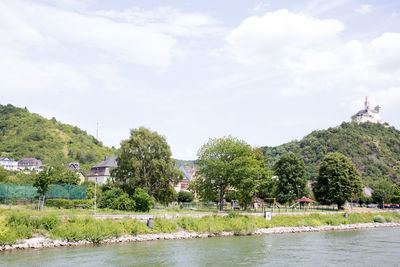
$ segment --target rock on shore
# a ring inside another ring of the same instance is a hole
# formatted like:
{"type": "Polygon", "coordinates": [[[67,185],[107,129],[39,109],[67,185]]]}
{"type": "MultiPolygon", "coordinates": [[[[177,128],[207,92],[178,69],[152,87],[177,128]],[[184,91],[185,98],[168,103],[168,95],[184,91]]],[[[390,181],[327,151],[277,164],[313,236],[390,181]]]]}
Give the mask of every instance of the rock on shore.
{"type": "MultiPolygon", "coordinates": [[[[386,227],[399,227],[400,223],[355,223],[357,224],[332,225],[328,225],[312,227],[307,226],[299,227],[285,227],[263,228],[250,233],[252,235],[277,234],[309,232],[329,231],[338,230],[349,230],[386,227]]],[[[233,236],[235,232],[207,233],[203,233],[180,231],[179,232],[169,233],[148,234],[134,235],[126,235],[116,238],[105,239],[99,243],[104,244],[147,241],[162,240],[184,239],[213,237],[218,236],[233,236]]],[[[65,240],[53,240],[46,237],[36,237],[17,242],[17,244],[0,246],[0,251],[36,248],[34,249],[43,248],[89,245],[94,243],[90,241],[84,240],[73,242],[69,242],[65,240]]]]}

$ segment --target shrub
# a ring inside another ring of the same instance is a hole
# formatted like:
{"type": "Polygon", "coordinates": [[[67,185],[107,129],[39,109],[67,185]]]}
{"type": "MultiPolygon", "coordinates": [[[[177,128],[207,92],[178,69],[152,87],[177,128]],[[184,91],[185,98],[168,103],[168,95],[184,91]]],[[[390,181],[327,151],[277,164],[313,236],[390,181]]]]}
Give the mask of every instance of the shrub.
{"type": "Polygon", "coordinates": [[[72,201],[68,199],[48,199],[45,201],[45,205],[48,206],[66,209],[70,209],[74,207],[74,205],[72,201]]]}
{"type": "Polygon", "coordinates": [[[384,218],[386,222],[393,222],[393,218],[390,216],[385,216],[384,218]]]}
{"type": "Polygon", "coordinates": [[[116,187],[112,188],[112,189],[105,191],[99,201],[99,207],[102,208],[107,208],[119,210],[126,210],[130,211],[135,209],[135,201],[134,201],[128,197],[130,196],[121,189],[116,187]]]}
{"type": "Polygon", "coordinates": [[[375,222],[380,223],[384,223],[385,222],[385,218],[381,215],[376,215],[376,217],[375,215],[373,219],[374,221],[375,222]]]}
{"type": "Polygon", "coordinates": [[[137,220],[133,219],[124,218],[122,221],[122,224],[126,232],[133,235],[141,234],[150,233],[150,230],[145,223],[141,222],[137,220]]]}
{"type": "Polygon", "coordinates": [[[145,212],[149,212],[150,210],[154,204],[154,199],[150,196],[148,194],[144,189],[139,188],[135,190],[133,197],[134,203],[135,201],[135,210],[138,211],[145,212]]]}
{"type": "Polygon", "coordinates": [[[10,245],[15,243],[17,239],[16,233],[14,231],[9,228],[5,228],[1,229],[0,227],[0,245],[10,245]]]}
{"type": "Polygon", "coordinates": [[[61,221],[56,215],[52,214],[48,214],[41,218],[40,223],[43,228],[48,231],[52,230],[53,229],[61,223],[61,221]]]}
{"type": "Polygon", "coordinates": [[[178,225],[174,221],[166,219],[167,218],[155,218],[154,223],[153,230],[154,232],[167,233],[174,232],[178,230],[178,225]]]}
{"type": "Polygon", "coordinates": [[[193,201],[194,197],[193,193],[186,191],[180,191],[178,194],[178,198],[177,198],[179,202],[189,202],[193,201]]]}
{"type": "Polygon", "coordinates": [[[85,209],[89,209],[93,208],[94,204],[94,201],[90,199],[84,200],[85,199],[79,200],[79,199],[77,200],[73,200],[72,202],[74,207],[77,208],[77,207],[85,209]]]}

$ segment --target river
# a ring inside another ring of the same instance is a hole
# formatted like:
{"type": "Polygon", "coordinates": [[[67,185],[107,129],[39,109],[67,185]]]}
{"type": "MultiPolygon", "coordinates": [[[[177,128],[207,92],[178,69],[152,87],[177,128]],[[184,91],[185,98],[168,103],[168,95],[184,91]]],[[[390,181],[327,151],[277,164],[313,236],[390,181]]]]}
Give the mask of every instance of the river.
{"type": "Polygon", "coordinates": [[[400,227],[374,229],[309,233],[283,234],[258,236],[222,237],[199,239],[156,241],[92,246],[56,248],[33,250],[9,251],[0,253],[0,266],[146,266],[186,266],[190,267],[199,266],[381,266],[400,266],[400,227]]]}

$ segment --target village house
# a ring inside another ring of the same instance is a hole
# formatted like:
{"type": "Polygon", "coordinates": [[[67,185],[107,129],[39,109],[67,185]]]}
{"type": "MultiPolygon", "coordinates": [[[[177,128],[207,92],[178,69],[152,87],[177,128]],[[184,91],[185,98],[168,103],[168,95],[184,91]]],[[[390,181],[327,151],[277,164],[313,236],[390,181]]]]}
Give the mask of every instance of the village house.
{"type": "Polygon", "coordinates": [[[80,169],[80,163],[78,162],[70,162],[66,167],[70,170],[76,172],[78,175],[80,180],[79,184],[83,183],[85,181],[85,177],[82,173],[80,169]]]}
{"type": "Polygon", "coordinates": [[[184,174],[184,178],[180,181],[178,183],[174,188],[176,191],[176,192],[183,191],[189,191],[188,188],[190,182],[194,180],[195,180],[196,167],[193,165],[191,166],[183,166],[179,167],[179,171],[180,169],[184,174]]]}
{"type": "Polygon", "coordinates": [[[18,170],[18,162],[13,159],[5,158],[0,158],[0,167],[2,167],[7,170],[12,171],[18,170]]]}
{"type": "Polygon", "coordinates": [[[24,158],[18,161],[18,169],[23,170],[38,171],[36,172],[40,171],[41,167],[43,167],[44,166],[40,160],[33,158],[24,158]]]}
{"type": "Polygon", "coordinates": [[[116,162],[116,157],[109,157],[111,158],[106,157],[105,160],[94,166],[90,169],[90,173],[87,177],[89,181],[91,181],[95,182],[99,184],[106,184],[109,179],[111,179],[111,170],[116,167],[118,167],[117,160],[116,162]]]}

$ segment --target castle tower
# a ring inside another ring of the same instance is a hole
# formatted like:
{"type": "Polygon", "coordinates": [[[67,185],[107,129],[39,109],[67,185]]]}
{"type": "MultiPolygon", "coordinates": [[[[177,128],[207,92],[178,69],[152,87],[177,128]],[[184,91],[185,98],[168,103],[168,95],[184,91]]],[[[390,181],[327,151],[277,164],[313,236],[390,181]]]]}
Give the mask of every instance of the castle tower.
{"type": "Polygon", "coordinates": [[[370,106],[368,96],[367,97],[366,95],[364,104],[365,110],[369,110],[370,106]]]}

